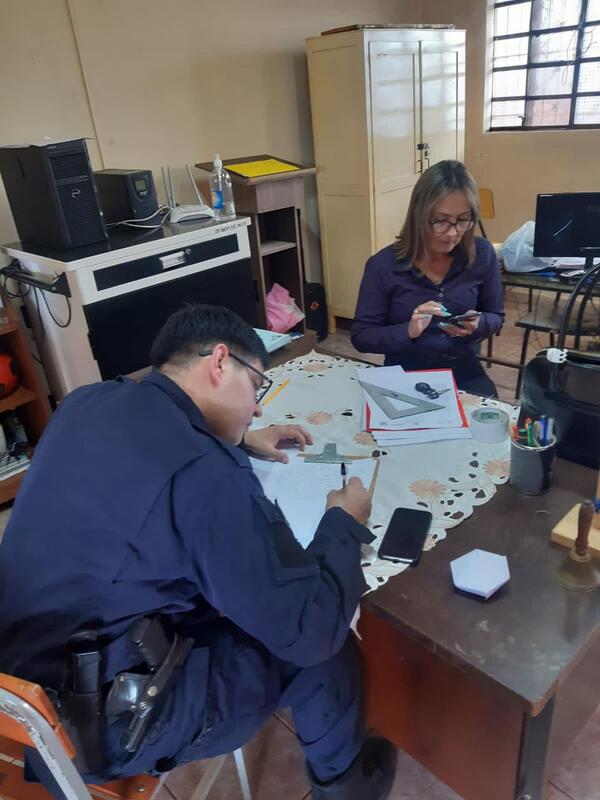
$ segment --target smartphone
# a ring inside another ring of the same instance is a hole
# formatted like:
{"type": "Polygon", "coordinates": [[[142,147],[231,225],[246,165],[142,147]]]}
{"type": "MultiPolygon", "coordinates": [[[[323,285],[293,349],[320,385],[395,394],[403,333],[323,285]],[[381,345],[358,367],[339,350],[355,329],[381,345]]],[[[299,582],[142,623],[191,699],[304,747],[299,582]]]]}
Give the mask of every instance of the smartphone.
{"type": "Polygon", "coordinates": [[[431,526],[432,515],[429,511],[404,508],[396,508],[393,514],[380,546],[378,553],[379,558],[400,561],[415,566],[418,562],[431,526]]]}
{"type": "Polygon", "coordinates": [[[443,322],[451,324],[460,326],[461,322],[466,321],[470,321],[476,319],[481,316],[481,312],[470,312],[462,314],[453,315],[442,320],[443,322]]]}

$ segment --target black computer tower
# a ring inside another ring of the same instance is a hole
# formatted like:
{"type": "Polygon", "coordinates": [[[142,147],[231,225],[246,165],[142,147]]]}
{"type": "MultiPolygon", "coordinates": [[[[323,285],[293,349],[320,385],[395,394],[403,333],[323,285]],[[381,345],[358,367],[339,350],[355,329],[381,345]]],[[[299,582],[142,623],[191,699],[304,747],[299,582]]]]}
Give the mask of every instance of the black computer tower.
{"type": "Polygon", "coordinates": [[[12,147],[0,147],[0,170],[19,237],[22,242],[39,245],[59,250],[66,250],[106,240],[107,236],[94,182],[85,140],[79,139],[63,142],[12,147]]]}

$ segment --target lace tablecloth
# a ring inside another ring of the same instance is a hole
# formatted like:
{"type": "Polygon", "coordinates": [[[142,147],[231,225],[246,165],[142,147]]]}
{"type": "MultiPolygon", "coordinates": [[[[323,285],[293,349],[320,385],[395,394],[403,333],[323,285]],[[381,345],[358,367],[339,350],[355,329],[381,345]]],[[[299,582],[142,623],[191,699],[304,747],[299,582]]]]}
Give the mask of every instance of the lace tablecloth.
{"type": "MultiPolygon", "coordinates": [[[[508,438],[501,444],[484,444],[473,439],[380,448],[370,434],[360,430],[362,393],[354,367],[366,365],[343,358],[322,355],[313,352],[272,369],[268,374],[274,381],[271,400],[264,406],[262,419],[256,421],[256,427],[278,423],[297,423],[307,428],[315,439],[310,451],[321,452],[325,443],[336,442],[339,453],[350,455],[381,453],[381,464],[373,498],[373,506],[369,527],[377,537],[371,546],[363,546],[363,569],[370,588],[375,589],[407,566],[380,560],[376,556],[380,541],[395,507],[427,508],[433,515],[433,523],[425,547],[427,551],[448,535],[448,531],[472,514],[474,507],[486,503],[496,493],[496,486],[508,481],[510,442],[508,438]],[[275,391],[286,381],[290,381],[276,395],[275,391]]],[[[505,403],[461,393],[461,398],[467,415],[474,407],[491,406],[504,409],[514,421],[519,410],[505,403]]]]}

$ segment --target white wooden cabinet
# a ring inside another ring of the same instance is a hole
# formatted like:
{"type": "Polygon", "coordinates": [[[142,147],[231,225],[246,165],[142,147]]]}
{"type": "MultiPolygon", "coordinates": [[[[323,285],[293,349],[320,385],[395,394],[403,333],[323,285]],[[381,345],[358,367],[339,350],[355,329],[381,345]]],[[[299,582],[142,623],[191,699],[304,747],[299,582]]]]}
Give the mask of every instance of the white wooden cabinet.
{"type": "Polygon", "coordinates": [[[307,39],[308,62],[325,286],[331,317],[353,317],[365,262],[372,253],[393,242],[403,223],[412,189],[421,172],[441,159],[464,159],[464,58],[465,32],[451,29],[355,30],[307,39]]]}

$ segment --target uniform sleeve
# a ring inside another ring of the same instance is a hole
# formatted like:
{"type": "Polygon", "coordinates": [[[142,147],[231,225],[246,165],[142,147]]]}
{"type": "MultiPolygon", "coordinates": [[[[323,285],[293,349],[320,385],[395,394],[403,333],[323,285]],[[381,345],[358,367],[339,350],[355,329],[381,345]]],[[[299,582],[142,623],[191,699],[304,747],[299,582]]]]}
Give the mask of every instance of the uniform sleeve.
{"type": "Polygon", "coordinates": [[[206,457],[197,461],[178,474],[173,483],[173,506],[176,526],[194,562],[201,594],[211,605],[263,644],[277,657],[301,666],[320,663],[338,651],[346,639],[352,618],[366,586],[360,563],[360,544],[374,539],[368,530],[339,508],[329,510],[323,516],[311,545],[305,550],[298,544],[279,509],[266,498],[251,469],[214,463],[217,459],[206,457]]]}
{"type": "Polygon", "coordinates": [[[484,249],[481,257],[484,263],[484,279],[480,288],[478,301],[476,310],[481,311],[482,315],[475,335],[476,339],[484,339],[500,330],[504,320],[504,288],[502,283],[500,269],[496,253],[492,245],[486,240],[482,240],[484,249]]]}
{"type": "Polygon", "coordinates": [[[372,257],[367,261],[359,292],[355,315],[351,331],[351,340],[354,347],[360,352],[382,353],[386,354],[407,346],[413,341],[408,334],[408,321],[390,324],[389,317],[389,292],[385,286],[378,255],[372,257]]]}

